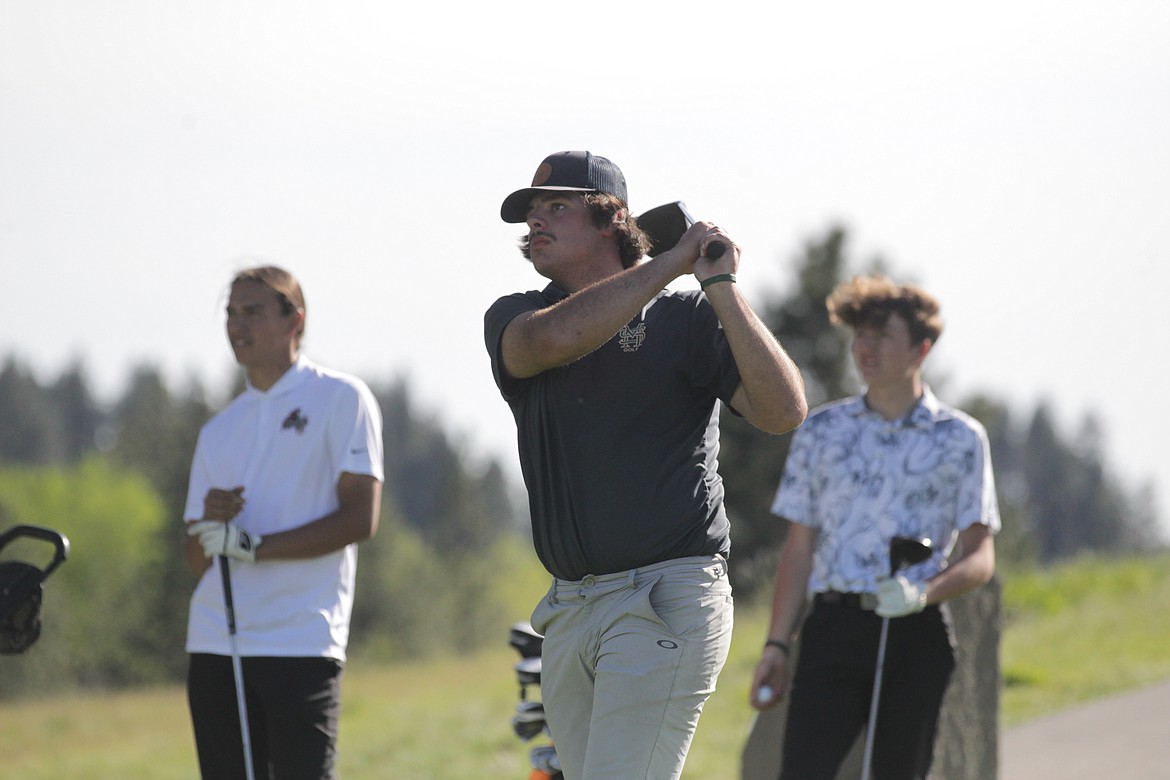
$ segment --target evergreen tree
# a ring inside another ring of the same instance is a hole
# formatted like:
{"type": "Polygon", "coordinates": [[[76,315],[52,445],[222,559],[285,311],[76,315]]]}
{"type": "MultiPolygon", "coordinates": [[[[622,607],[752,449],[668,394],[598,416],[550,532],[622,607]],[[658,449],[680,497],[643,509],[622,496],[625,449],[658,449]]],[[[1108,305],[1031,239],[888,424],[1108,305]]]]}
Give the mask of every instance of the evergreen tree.
{"type": "Polygon", "coordinates": [[[476,476],[466,457],[442,429],[439,422],[420,413],[414,406],[405,382],[399,381],[387,389],[374,391],[383,411],[383,430],[386,466],[384,498],[403,521],[440,552],[480,548],[515,527],[516,513],[499,465],[491,461],[481,476],[476,476]]]}
{"type": "Polygon", "coordinates": [[[183,548],[186,540],[183,519],[191,460],[200,428],[213,413],[205,401],[202,386],[195,380],[190,381],[188,394],[182,398],[173,398],[157,368],[143,366],[134,371],[128,390],[111,415],[117,439],[111,454],[118,464],[144,475],[162,497],[166,520],[155,530],[154,543],[161,554],[152,564],[149,574],[153,587],[144,590],[140,598],[149,602],[148,612],[150,619],[137,626],[135,640],[143,650],[144,661],[157,666],[158,676],[181,677],[186,665],[184,648],[188,603],[194,583],[184,563],[183,548]]]}
{"type": "Polygon", "coordinates": [[[1115,552],[1145,549],[1158,544],[1148,492],[1129,496],[1105,467],[1103,452],[1103,436],[1099,422],[1091,415],[1087,417],[1073,442],[1062,442],[1050,405],[1041,402],[1032,418],[1025,441],[1025,466],[1023,470],[1028,486],[1028,508],[1041,560],[1053,560],[1070,557],[1084,551],[1115,552]]]}
{"type": "Polygon", "coordinates": [[[62,455],[65,463],[76,463],[95,449],[97,434],[104,421],[104,416],[91,395],[80,363],[76,363],[68,371],[58,378],[48,390],[47,399],[55,411],[55,417],[62,429],[62,455]]]}
{"type": "Polygon", "coordinates": [[[63,422],[57,413],[50,395],[40,385],[30,370],[12,357],[8,357],[0,371],[0,461],[15,463],[43,465],[64,462],[68,449],[63,422]]]}

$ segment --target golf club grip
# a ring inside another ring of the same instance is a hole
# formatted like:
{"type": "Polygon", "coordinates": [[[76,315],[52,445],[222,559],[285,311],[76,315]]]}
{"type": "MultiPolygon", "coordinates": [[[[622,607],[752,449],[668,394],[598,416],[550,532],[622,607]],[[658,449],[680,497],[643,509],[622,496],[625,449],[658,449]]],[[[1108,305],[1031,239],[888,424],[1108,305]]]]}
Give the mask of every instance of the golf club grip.
{"type": "Polygon", "coordinates": [[[718,260],[724,254],[726,247],[724,243],[720,241],[711,241],[706,248],[706,257],[710,260],[718,260]]]}
{"type": "Polygon", "coordinates": [[[236,634],[236,621],[234,611],[234,600],[232,592],[231,580],[228,560],[227,556],[222,555],[218,557],[224,595],[225,609],[226,617],[230,636],[234,637],[236,634]]]}

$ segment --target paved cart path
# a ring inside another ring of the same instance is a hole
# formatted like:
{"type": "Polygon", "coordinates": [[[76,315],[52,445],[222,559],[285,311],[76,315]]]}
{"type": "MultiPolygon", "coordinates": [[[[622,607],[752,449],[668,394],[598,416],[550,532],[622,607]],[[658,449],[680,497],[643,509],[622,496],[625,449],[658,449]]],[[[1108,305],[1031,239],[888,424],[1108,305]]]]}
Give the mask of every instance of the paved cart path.
{"type": "Polygon", "coordinates": [[[1153,686],[1091,702],[1060,713],[1028,722],[1004,732],[1001,736],[1000,780],[1170,780],[1170,684],[1169,680],[1153,686]]]}

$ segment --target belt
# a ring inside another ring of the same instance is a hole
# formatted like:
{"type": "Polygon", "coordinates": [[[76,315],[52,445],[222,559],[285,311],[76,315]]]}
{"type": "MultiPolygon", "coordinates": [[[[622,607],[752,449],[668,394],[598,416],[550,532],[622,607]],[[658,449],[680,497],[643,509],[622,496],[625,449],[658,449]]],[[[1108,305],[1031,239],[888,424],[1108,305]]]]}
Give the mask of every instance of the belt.
{"type": "Polygon", "coordinates": [[[877,597],[875,593],[861,592],[849,592],[827,591],[814,594],[814,605],[832,605],[841,606],[868,611],[874,611],[877,605],[877,597]]]}

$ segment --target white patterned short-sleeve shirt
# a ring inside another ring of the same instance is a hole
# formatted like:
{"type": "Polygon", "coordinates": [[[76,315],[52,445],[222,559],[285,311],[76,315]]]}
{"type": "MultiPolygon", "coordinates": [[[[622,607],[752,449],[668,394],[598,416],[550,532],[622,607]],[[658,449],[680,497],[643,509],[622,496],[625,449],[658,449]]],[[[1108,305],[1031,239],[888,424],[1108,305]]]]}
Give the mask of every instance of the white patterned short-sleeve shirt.
{"type": "Polygon", "coordinates": [[[927,537],[933,542],[935,554],[927,561],[902,572],[914,582],[924,581],[942,569],[960,531],[979,522],[997,534],[1000,522],[987,436],[982,424],[962,412],[940,403],[927,387],[919,403],[903,418],[890,422],[869,409],[860,395],[818,407],[795,434],[771,512],[818,531],[808,591],[874,592],[878,578],[889,576],[889,541],[893,536],[927,537]]]}

